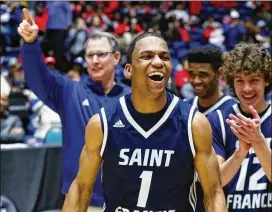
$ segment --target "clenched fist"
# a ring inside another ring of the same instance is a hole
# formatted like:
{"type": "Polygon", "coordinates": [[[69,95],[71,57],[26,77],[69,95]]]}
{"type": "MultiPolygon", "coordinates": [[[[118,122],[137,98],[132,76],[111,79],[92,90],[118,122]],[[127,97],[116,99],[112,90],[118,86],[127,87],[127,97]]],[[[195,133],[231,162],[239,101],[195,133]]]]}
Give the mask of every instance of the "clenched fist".
{"type": "Polygon", "coordinates": [[[38,35],[38,27],[30,15],[27,9],[24,8],[23,10],[24,16],[25,17],[23,21],[20,24],[17,30],[20,35],[21,35],[25,42],[29,43],[33,43],[36,39],[38,35]]]}

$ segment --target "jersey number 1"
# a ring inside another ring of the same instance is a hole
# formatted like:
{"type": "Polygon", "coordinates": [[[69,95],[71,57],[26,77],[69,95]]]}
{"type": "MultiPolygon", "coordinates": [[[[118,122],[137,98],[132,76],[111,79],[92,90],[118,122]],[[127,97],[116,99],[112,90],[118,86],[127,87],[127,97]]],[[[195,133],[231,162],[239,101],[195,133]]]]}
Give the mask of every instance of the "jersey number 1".
{"type": "Polygon", "coordinates": [[[146,207],[146,205],[150,189],[151,182],[152,178],[153,171],[143,171],[140,176],[141,180],[142,178],[141,185],[138,198],[137,205],[138,207],[142,207],[142,208],[146,207]]]}

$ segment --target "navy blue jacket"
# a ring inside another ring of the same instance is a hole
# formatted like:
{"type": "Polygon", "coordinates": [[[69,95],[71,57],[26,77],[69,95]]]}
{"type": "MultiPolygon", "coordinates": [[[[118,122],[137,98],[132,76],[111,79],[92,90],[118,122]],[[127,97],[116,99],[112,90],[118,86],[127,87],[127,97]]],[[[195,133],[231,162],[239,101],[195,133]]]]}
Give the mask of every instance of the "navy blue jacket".
{"type": "MultiPolygon", "coordinates": [[[[53,110],[60,115],[63,129],[63,150],[62,154],[63,160],[63,180],[62,191],[65,195],[68,192],[69,188],[77,173],[79,165],[79,157],[84,144],[85,128],[90,118],[95,114],[99,112],[101,107],[111,105],[122,96],[131,92],[131,88],[121,83],[116,83],[112,89],[108,94],[105,94],[100,84],[95,82],[88,78],[80,82],[76,82],[48,70],[44,62],[41,49],[39,43],[37,42],[31,44],[24,43],[21,50],[22,58],[22,63],[26,81],[28,85],[40,99],[53,110]]],[[[92,198],[92,205],[97,206],[102,206],[104,201],[103,198],[100,173],[99,173],[92,198]]]]}

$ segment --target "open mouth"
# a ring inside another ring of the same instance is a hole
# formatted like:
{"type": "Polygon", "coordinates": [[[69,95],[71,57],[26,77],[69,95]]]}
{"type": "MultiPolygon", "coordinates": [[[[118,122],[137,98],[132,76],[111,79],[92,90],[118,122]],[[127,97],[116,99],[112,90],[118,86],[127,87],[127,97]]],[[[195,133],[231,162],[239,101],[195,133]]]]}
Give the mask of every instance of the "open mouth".
{"type": "Polygon", "coordinates": [[[151,80],[155,82],[159,82],[163,81],[164,77],[164,75],[162,73],[158,72],[152,72],[154,73],[150,73],[148,76],[151,80]]]}
{"type": "Polygon", "coordinates": [[[255,100],[253,99],[256,97],[255,93],[254,95],[243,95],[243,98],[247,101],[255,100]]]}

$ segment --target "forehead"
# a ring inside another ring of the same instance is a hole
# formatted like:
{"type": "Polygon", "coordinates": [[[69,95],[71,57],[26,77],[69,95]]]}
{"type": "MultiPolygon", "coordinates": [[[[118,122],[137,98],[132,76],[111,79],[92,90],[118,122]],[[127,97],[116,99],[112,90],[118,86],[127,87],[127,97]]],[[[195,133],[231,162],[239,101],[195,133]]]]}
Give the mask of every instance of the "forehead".
{"type": "Polygon", "coordinates": [[[146,51],[152,51],[159,52],[163,51],[164,52],[168,52],[168,47],[165,41],[160,38],[152,36],[148,37],[147,37],[140,39],[142,40],[137,41],[135,47],[135,51],[137,51],[139,53],[146,51]]]}
{"type": "Polygon", "coordinates": [[[188,63],[189,72],[190,71],[197,72],[202,71],[209,72],[213,72],[211,64],[207,63],[188,63]]]}
{"type": "Polygon", "coordinates": [[[239,71],[241,72],[235,73],[234,78],[242,78],[246,79],[248,78],[259,77],[264,78],[264,75],[261,73],[247,73],[243,71],[239,71]]]}
{"type": "Polygon", "coordinates": [[[111,51],[111,49],[112,49],[110,44],[107,38],[105,37],[100,37],[102,38],[98,38],[90,39],[88,42],[86,51],[89,52],[96,52],[111,51]]]}

